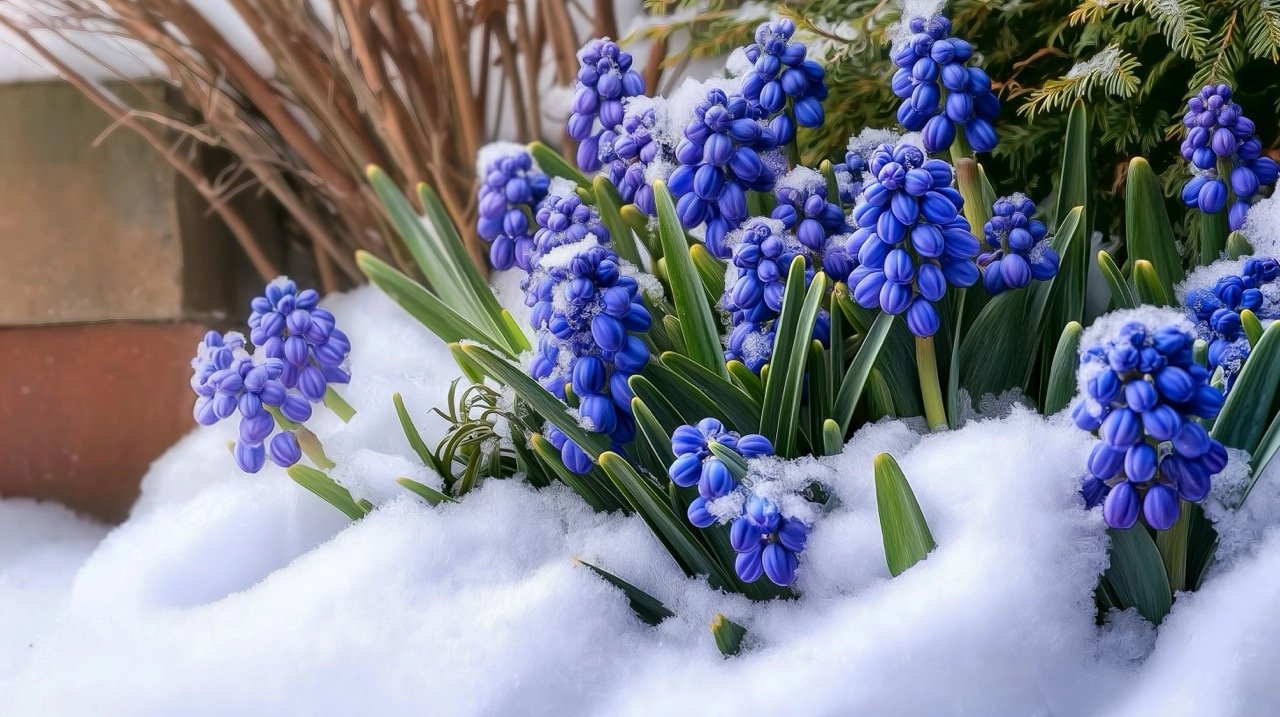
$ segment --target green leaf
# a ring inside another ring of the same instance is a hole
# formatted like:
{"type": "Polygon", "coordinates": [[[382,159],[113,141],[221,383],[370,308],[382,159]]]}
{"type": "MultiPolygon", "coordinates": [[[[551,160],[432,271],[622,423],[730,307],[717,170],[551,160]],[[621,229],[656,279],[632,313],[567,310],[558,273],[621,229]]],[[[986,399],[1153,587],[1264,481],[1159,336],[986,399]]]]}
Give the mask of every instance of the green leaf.
{"type": "Polygon", "coordinates": [[[746,634],[745,628],[729,619],[722,614],[717,613],[711,624],[711,628],[717,647],[723,656],[727,658],[738,655],[742,648],[742,644],[746,634]]]}
{"type": "Polygon", "coordinates": [[[822,430],[823,453],[828,456],[840,454],[844,447],[844,433],[840,426],[835,420],[829,418],[823,421],[822,430]]]}
{"type": "Polygon", "coordinates": [[[725,290],[725,264],[711,255],[702,244],[693,244],[689,249],[690,256],[706,292],[706,296],[712,305],[718,303],[725,290]]]}
{"type": "Polygon", "coordinates": [[[652,261],[657,262],[662,258],[662,248],[658,239],[654,236],[649,224],[651,218],[632,204],[621,206],[620,214],[624,221],[630,226],[634,233],[642,242],[649,254],[652,261]]]}
{"type": "Polygon", "coordinates": [[[679,378],[701,391],[720,410],[732,429],[742,433],[756,433],[759,429],[759,420],[761,409],[761,402],[732,382],[712,373],[687,357],[673,352],[668,352],[661,355],[661,362],[679,378]]]}
{"type": "Polygon", "coordinates": [[[684,343],[690,358],[717,374],[727,379],[718,325],[713,315],[704,288],[691,258],[684,230],[677,215],[671,195],[664,182],[659,181],[653,184],[664,258],[676,313],[680,319],[684,343]]]}
{"type": "Polygon", "coordinates": [[[1086,207],[1090,194],[1089,180],[1091,175],[1089,156],[1090,144],[1088,121],[1085,103],[1078,99],[1072,105],[1068,117],[1066,130],[1063,140],[1063,155],[1057,187],[1057,198],[1054,218],[1060,230],[1068,213],[1075,207],[1086,207]]]}
{"type": "Polygon", "coordinates": [[[856,355],[845,374],[835,401],[834,416],[840,427],[842,435],[847,434],[850,428],[855,409],[896,318],[890,314],[881,312],[865,335],[856,355]]]}
{"type": "Polygon", "coordinates": [[[568,411],[563,403],[530,377],[520,365],[496,353],[490,348],[476,344],[462,344],[461,349],[489,375],[502,384],[510,387],[540,415],[558,428],[587,454],[595,458],[608,448],[608,442],[602,435],[585,431],[568,411]]]}
{"type": "Polygon", "coordinates": [[[1078,352],[1079,344],[1083,329],[1079,323],[1072,321],[1064,328],[1055,351],[1047,384],[1047,391],[1042,413],[1046,415],[1053,415],[1067,406],[1076,393],[1076,372],[1079,365],[1078,352]]]}
{"type": "Polygon", "coordinates": [[[675,461],[675,456],[671,447],[670,434],[674,427],[669,430],[658,420],[647,403],[637,396],[631,399],[632,413],[637,425],[637,431],[638,437],[646,442],[653,454],[659,465],[654,468],[658,471],[664,471],[675,461]]]}
{"type": "Polygon", "coordinates": [[[605,452],[600,456],[599,463],[615,486],[686,573],[690,575],[706,575],[713,587],[724,587],[734,584],[733,576],[728,575],[694,534],[685,516],[676,516],[664,495],[649,481],[640,476],[624,458],[612,452],[605,452]]]}
{"type": "Polygon", "coordinates": [[[1247,238],[1242,232],[1234,231],[1228,237],[1226,247],[1229,258],[1233,260],[1238,259],[1243,256],[1251,255],[1255,252],[1247,238]]]}
{"type": "Polygon", "coordinates": [[[885,417],[898,416],[892,392],[880,369],[872,369],[866,383],[865,392],[867,396],[866,407],[867,419],[873,422],[885,417]]]}
{"type": "Polygon", "coordinates": [[[1173,292],[1173,287],[1184,278],[1184,272],[1172,225],[1167,213],[1165,199],[1157,177],[1147,160],[1141,157],[1130,160],[1126,182],[1125,211],[1126,245],[1130,261],[1147,260],[1154,266],[1161,285],[1170,296],[1173,292]]]}
{"type": "Polygon", "coordinates": [[[1133,263],[1133,274],[1134,284],[1138,298],[1141,303],[1162,306],[1172,305],[1173,301],[1172,289],[1168,290],[1163,286],[1154,266],[1147,260],[1138,260],[1133,263]]]}
{"type": "Polygon", "coordinates": [[[892,456],[887,453],[880,453],[874,460],[874,470],[877,507],[887,565],[891,575],[896,577],[928,555],[936,545],[917,501],[902,471],[892,456]]]}
{"type": "Polygon", "coordinates": [[[590,189],[591,183],[584,174],[574,167],[558,153],[542,142],[536,141],[528,145],[528,150],[540,169],[550,176],[563,178],[573,182],[583,189],[590,189]]]}
{"type": "Polygon", "coordinates": [[[1224,403],[1211,432],[1214,437],[1225,445],[1252,453],[1257,447],[1261,436],[1275,414],[1273,408],[1276,402],[1277,388],[1280,384],[1280,322],[1275,322],[1266,329],[1258,343],[1252,350],[1224,403]]]}
{"type": "Polygon", "coordinates": [[[430,486],[406,477],[398,477],[396,482],[425,500],[430,505],[434,507],[444,502],[458,502],[444,493],[430,486]]]}
{"type": "Polygon", "coordinates": [[[832,402],[834,395],[830,388],[831,382],[828,371],[827,353],[820,340],[812,339],[809,346],[806,368],[807,378],[806,389],[809,397],[802,407],[803,415],[807,415],[810,423],[807,427],[810,444],[815,452],[822,450],[821,438],[824,420],[832,415],[832,402]]]}
{"type": "Polygon", "coordinates": [[[1139,302],[1128,282],[1110,254],[1105,251],[1099,251],[1097,257],[1097,263],[1107,283],[1111,293],[1113,307],[1117,309],[1128,309],[1136,307],[1139,302]]]}
{"type": "Polygon", "coordinates": [[[1134,607],[1144,617],[1157,626],[1171,609],[1172,597],[1167,576],[1159,551],[1145,528],[1139,526],[1125,530],[1107,529],[1112,541],[1110,566],[1105,573],[1105,577],[1123,608],[1134,607]]]}
{"type": "Polygon", "coordinates": [[[434,470],[441,475],[445,475],[445,469],[427,447],[406,408],[400,393],[395,393],[392,398],[395,409],[403,431],[410,446],[426,466],[434,470]]]}
{"type": "Polygon", "coordinates": [[[783,300],[783,306],[775,325],[775,340],[769,375],[765,383],[765,396],[761,418],[761,433],[771,440],[778,455],[792,458],[796,451],[796,438],[807,350],[826,289],[826,275],[818,271],[805,293],[805,263],[803,257],[796,257],[791,264],[783,300]]]}
{"type": "Polygon", "coordinates": [[[1264,333],[1264,329],[1260,321],[1255,313],[1248,309],[1243,309],[1240,316],[1243,330],[1249,341],[1250,347],[1256,346],[1264,333]]]}
{"type": "Polygon", "coordinates": [[[550,468],[553,474],[578,495],[597,512],[607,512],[615,508],[607,493],[601,490],[584,476],[569,471],[564,465],[559,452],[542,434],[530,434],[530,442],[535,453],[544,465],[550,468]]]}
{"type": "Polygon", "coordinates": [[[1200,265],[1209,265],[1218,259],[1225,249],[1229,232],[1227,212],[1223,210],[1215,214],[1207,214],[1197,211],[1200,240],[1200,265]]]}
{"type": "Polygon", "coordinates": [[[605,570],[583,560],[576,558],[574,562],[587,568],[603,579],[621,590],[627,598],[631,608],[638,618],[647,624],[656,626],[664,620],[675,615],[663,603],[631,583],[605,570]]]}
{"type": "Polygon", "coordinates": [[[320,470],[301,464],[296,464],[287,469],[287,474],[296,482],[333,506],[353,520],[359,520],[369,512],[365,505],[354,500],[349,491],[320,470]]]}
{"type": "Polygon", "coordinates": [[[642,267],[642,260],[630,227],[623,219],[620,213],[622,200],[615,186],[602,175],[597,175],[593,183],[595,203],[602,222],[609,230],[612,240],[611,244],[620,257],[638,267],[642,267]]]}
{"type": "MultiPolygon", "coordinates": [[[[1027,388],[1036,365],[1035,356],[1048,327],[1055,326],[1056,316],[1050,307],[1059,306],[1064,299],[1071,305],[1083,306],[1084,274],[1072,272],[1065,263],[1056,276],[1023,289],[1005,292],[992,299],[977,316],[961,348],[961,384],[974,397],[1000,393],[1011,388],[1027,388]]],[[[1082,209],[1076,206],[1067,215],[1053,239],[1053,246],[1061,256],[1081,250],[1086,243],[1081,222],[1082,209]]],[[[1080,311],[1072,311],[1076,316],[1062,321],[1062,325],[1079,318],[1080,311]]],[[[1051,351],[1058,337],[1053,337],[1044,351],[1051,351]]]]}
{"type": "Polygon", "coordinates": [[[736,480],[743,481],[749,473],[749,467],[747,459],[735,450],[716,441],[708,441],[708,450],[727,467],[736,480]]]}
{"type": "Polygon", "coordinates": [[[509,346],[487,330],[481,328],[455,311],[452,307],[423,286],[371,254],[359,250],[356,255],[357,265],[373,284],[443,341],[450,343],[465,340],[478,340],[500,347],[510,355],[514,355],[509,346]]]}
{"type": "Polygon", "coordinates": [[[742,390],[757,404],[763,403],[764,389],[759,377],[740,361],[732,360],[727,362],[726,367],[734,384],[742,390]]]}

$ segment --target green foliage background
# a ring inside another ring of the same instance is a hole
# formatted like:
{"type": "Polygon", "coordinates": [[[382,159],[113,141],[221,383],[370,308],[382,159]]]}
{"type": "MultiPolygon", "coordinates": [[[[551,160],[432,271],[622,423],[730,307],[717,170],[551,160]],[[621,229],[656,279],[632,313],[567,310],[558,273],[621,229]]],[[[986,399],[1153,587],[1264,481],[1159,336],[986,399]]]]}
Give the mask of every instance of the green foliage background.
{"type": "MultiPolygon", "coordinates": [[[[1095,207],[1099,207],[1098,226],[1122,234],[1123,217],[1113,200],[1122,192],[1128,158],[1147,156],[1161,178],[1173,217],[1183,217],[1180,235],[1186,235],[1188,213],[1175,198],[1187,169],[1178,154],[1183,100],[1208,82],[1226,82],[1236,89],[1237,100],[1258,126],[1264,146],[1275,146],[1280,106],[1280,85],[1275,74],[1280,56],[1280,0],[952,0],[944,5],[958,36],[971,40],[1004,105],[999,126],[1000,145],[987,161],[990,175],[1012,179],[1001,191],[1021,190],[1040,200],[1053,191],[1046,167],[1055,165],[1071,102],[1080,97],[1088,103],[1092,125],[1095,207]]],[[[671,38],[668,63],[724,54],[749,41],[756,25],[773,13],[793,18],[808,42],[825,58],[830,90],[826,125],[801,137],[801,146],[809,148],[806,163],[840,154],[848,136],[864,127],[894,127],[898,101],[888,89],[894,68],[888,58],[892,28],[901,18],[901,2],[894,0],[785,0],[750,4],[729,0],[646,0],[652,14],[671,18],[643,31],[652,38],[671,38]]]]}

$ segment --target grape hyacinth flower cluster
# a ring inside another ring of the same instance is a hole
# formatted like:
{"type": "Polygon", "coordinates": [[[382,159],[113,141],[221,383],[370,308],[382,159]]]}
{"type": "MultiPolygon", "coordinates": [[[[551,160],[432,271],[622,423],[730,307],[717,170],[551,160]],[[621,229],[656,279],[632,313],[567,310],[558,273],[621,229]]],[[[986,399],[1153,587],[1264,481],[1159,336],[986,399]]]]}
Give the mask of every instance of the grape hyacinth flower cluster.
{"type": "Polygon", "coordinates": [[[1229,194],[1235,197],[1228,211],[1228,223],[1231,230],[1239,230],[1243,225],[1250,205],[1263,187],[1275,185],[1280,175],[1280,166],[1272,159],[1262,154],[1262,145],[1256,135],[1256,124],[1243,114],[1242,108],[1232,101],[1232,90],[1227,84],[1207,85],[1189,100],[1182,121],[1188,132],[1181,146],[1181,154],[1193,167],[1194,176],[1184,185],[1181,196],[1185,204],[1207,214],[1217,214],[1227,205],[1229,194]]]}
{"type": "Polygon", "coordinates": [[[642,212],[650,216],[656,216],[656,207],[652,188],[648,175],[649,167],[656,162],[671,162],[673,158],[673,149],[663,144],[655,134],[659,116],[654,106],[645,106],[642,111],[633,111],[629,104],[623,123],[616,129],[607,129],[601,134],[600,148],[603,164],[602,173],[617,189],[624,203],[632,203],[642,212]]]}
{"type": "Polygon", "coordinates": [[[923,131],[925,149],[931,153],[945,151],[954,143],[958,129],[962,128],[969,146],[976,152],[989,152],[995,148],[997,141],[994,125],[1001,106],[993,91],[990,77],[980,68],[965,65],[973,56],[973,46],[964,39],[949,37],[952,28],[949,18],[936,15],[928,19],[916,16],[909,24],[912,36],[893,50],[892,60],[898,68],[891,80],[892,93],[903,100],[896,115],[900,124],[909,131],[923,131]]]}
{"type": "Polygon", "coordinates": [[[777,203],[770,216],[781,221],[785,229],[792,232],[804,246],[815,252],[822,252],[830,236],[850,231],[844,213],[839,205],[828,201],[828,191],[825,178],[815,170],[805,167],[797,167],[788,174],[778,179],[775,194],[777,203]]]}
{"type": "Polygon", "coordinates": [[[980,247],[961,211],[964,199],[952,185],[954,170],[943,160],[927,159],[921,148],[902,142],[894,148],[883,144],[872,157],[864,201],[853,212],[857,228],[849,239],[848,250],[860,262],[847,279],[856,302],[865,309],[880,308],[889,314],[906,314],[907,326],[918,337],[930,337],[939,329],[940,319],[934,304],[944,296],[948,285],[964,288],[975,283],[980,275],[974,259],[980,247]]]}
{"type": "Polygon", "coordinates": [[[1215,418],[1224,403],[1222,393],[1209,384],[1210,372],[1193,360],[1194,334],[1184,320],[1156,326],[1128,316],[1142,316],[1136,311],[1124,312],[1112,321],[1124,321],[1116,335],[1082,349],[1078,377],[1082,396],[1071,413],[1076,424],[1100,437],[1088,459],[1082,492],[1089,507],[1102,503],[1104,521],[1115,530],[1133,527],[1141,516],[1155,530],[1169,530],[1180,516],[1180,500],[1199,503],[1209,492],[1212,477],[1227,465],[1227,450],[1195,420],[1215,418]]]}
{"type": "Polygon", "coordinates": [[[677,213],[686,230],[706,223],[705,243],[710,253],[719,258],[728,258],[729,249],[724,240],[728,232],[737,227],[748,218],[746,191],[771,191],[775,180],[775,173],[760,155],[776,149],[778,142],[774,131],[759,122],[759,111],[740,95],[729,96],[721,89],[712,89],[696,109],[695,116],[685,128],[684,136],[674,152],[679,165],[670,176],[669,187],[677,202],[677,213]]]}
{"type": "Polygon", "coordinates": [[[584,203],[578,195],[572,194],[565,197],[550,195],[539,207],[534,219],[538,227],[535,234],[531,254],[531,263],[535,268],[547,254],[558,247],[581,242],[589,237],[594,237],[599,244],[606,245],[611,242],[611,234],[600,218],[596,209],[584,203]]]}
{"type": "Polygon", "coordinates": [[[983,284],[991,295],[1027,286],[1031,280],[1044,281],[1056,276],[1061,259],[1050,244],[1045,225],[1034,218],[1035,204],[1026,195],[1020,193],[998,199],[993,206],[991,219],[983,226],[986,243],[990,250],[979,254],[977,264],[983,268],[983,284]]]}
{"type": "Polygon", "coordinates": [[[743,76],[742,92],[746,99],[763,110],[763,116],[768,119],[779,144],[787,144],[795,138],[796,125],[812,128],[822,126],[825,117],[822,102],[826,99],[828,91],[825,81],[825,69],[813,59],[806,59],[807,47],[803,43],[791,40],[796,28],[791,19],[761,23],[755,31],[755,43],[744,47],[745,56],[752,64],[752,69],[743,76]],[[794,121],[786,112],[790,100],[794,121]]]}
{"type": "Polygon", "coordinates": [[[296,283],[286,277],[280,277],[267,284],[264,295],[253,298],[248,322],[251,342],[269,357],[284,362],[280,380],[287,389],[296,389],[312,403],[323,400],[331,384],[348,384],[351,376],[344,367],[352,345],[345,333],[337,328],[335,316],[326,309],[318,307],[319,295],[314,289],[298,291],[296,283]]]}
{"type": "Polygon", "coordinates": [[[245,350],[243,337],[237,333],[220,334],[210,331],[198,346],[193,366],[192,389],[198,394],[193,415],[199,424],[208,426],[239,413],[239,433],[233,449],[234,458],[241,469],[251,474],[262,470],[269,452],[272,461],[285,468],[300,460],[301,452],[295,435],[287,430],[271,437],[278,424],[267,408],[276,408],[286,418],[299,424],[308,420],[312,413],[311,402],[297,393],[288,391],[280,379],[286,367],[284,361],[275,358],[257,359],[245,350]]]}
{"type": "Polygon", "coordinates": [[[846,153],[844,161],[833,168],[837,180],[839,201],[843,204],[852,205],[863,192],[863,177],[869,169],[869,161],[860,153],[849,149],[846,153]]]}
{"type": "Polygon", "coordinates": [[[766,497],[757,495],[739,481],[747,478],[745,471],[746,460],[774,455],[772,444],[763,436],[757,434],[741,435],[729,430],[716,418],[706,418],[693,425],[680,426],[672,433],[672,449],[676,458],[669,468],[669,476],[675,485],[686,488],[697,486],[698,495],[689,505],[688,518],[695,527],[707,528],[724,519],[730,520],[730,542],[736,553],[735,572],[744,582],[753,583],[765,575],[775,584],[785,587],[793,583],[799,555],[804,550],[809,527],[797,518],[784,516],[776,503],[766,497]],[[712,451],[712,443],[727,451],[734,465],[727,463],[712,451]]]}
{"type": "MultiPolygon", "coordinates": [[[[623,273],[620,259],[613,250],[589,239],[578,245],[567,245],[544,255],[526,301],[532,304],[531,323],[538,332],[537,345],[529,368],[530,375],[561,400],[568,399],[567,385],[579,402],[577,408],[584,429],[609,436],[616,451],[635,436],[635,426],[630,406],[632,396],[627,379],[647,365],[650,350],[639,335],[649,329],[652,319],[643,302],[636,279],[623,273]]],[[[592,470],[592,458],[555,426],[548,428],[547,438],[560,452],[566,468],[581,475],[592,470]]]]}
{"type": "Polygon", "coordinates": [[[576,89],[572,102],[572,111],[567,122],[567,134],[578,142],[577,163],[584,171],[593,172],[601,168],[601,131],[615,129],[624,122],[623,99],[645,94],[644,80],[632,66],[634,59],[615,42],[607,38],[591,40],[579,53],[580,68],[577,77],[576,89]]]}
{"type": "Polygon", "coordinates": [[[480,237],[490,244],[489,259],[494,269],[503,270],[516,266],[526,271],[531,269],[530,256],[533,240],[531,218],[540,202],[546,197],[551,179],[536,167],[531,156],[523,147],[513,147],[513,152],[496,158],[481,169],[483,180],[478,193],[478,212],[477,231],[480,237]]]}
{"type": "Polygon", "coordinates": [[[1185,303],[1196,324],[1198,336],[1208,343],[1207,359],[1210,367],[1223,369],[1227,390],[1231,388],[1250,352],[1250,343],[1243,330],[1241,312],[1247,308],[1263,321],[1280,319],[1280,287],[1275,286],[1280,274],[1280,262],[1271,257],[1247,258],[1237,274],[1220,277],[1212,286],[1194,289],[1186,294],[1185,303]]]}
{"type": "MultiPolygon", "coordinates": [[[[810,264],[810,254],[795,236],[786,231],[780,220],[755,217],[748,220],[733,236],[731,266],[728,272],[723,305],[729,311],[732,328],[726,340],[725,360],[740,360],[753,372],[758,373],[771,356],[774,336],[773,323],[780,313],[789,269],[796,256],[803,257],[810,264]]],[[[825,343],[829,335],[830,317],[825,311],[820,314],[814,329],[814,337],[825,343]]],[[[814,273],[811,264],[806,273],[806,284],[811,281],[814,273]]]]}

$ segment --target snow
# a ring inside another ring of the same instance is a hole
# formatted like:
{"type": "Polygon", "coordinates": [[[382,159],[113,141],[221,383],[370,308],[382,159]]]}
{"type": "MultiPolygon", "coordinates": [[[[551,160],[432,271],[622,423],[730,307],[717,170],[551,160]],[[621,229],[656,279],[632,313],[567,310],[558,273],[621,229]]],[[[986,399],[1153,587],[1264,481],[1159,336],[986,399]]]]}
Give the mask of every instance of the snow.
{"type": "Polygon", "coordinates": [[[1266,257],[1280,258],[1280,193],[1274,193],[1271,197],[1265,198],[1251,206],[1246,217],[1246,221],[1242,231],[1254,250],[1254,255],[1266,257]]]}
{"type": "MultiPolygon", "coordinates": [[[[1181,597],[1159,634],[1130,612],[1095,625],[1093,588],[1106,563],[1107,538],[1098,513],[1082,509],[1078,474],[1093,440],[1061,416],[1047,420],[1007,400],[990,405],[959,430],[928,434],[917,424],[886,420],[859,430],[840,455],[785,464],[765,460],[752,465],[784,489],[814,478],[828,484],[840,500],[816,522],[797,577],[798,600],[757,603],[719,593],[681,573],[638,518],[596,514],[564,487],[535,490],[516,480],[489,480],[457,503],[430,508],[393,484],[399,475],[439,484],[415,459],[400,431],[389,396],[400,391],[430,446],[444,429],[430,414],[457,373],[446,348],[376,290],[365,288],[326,301],[352,340],[353,382],[341,392],[359,411],[348,426],[327,414],[311,422],[353,493],[381,505],[354,525],[271,466],[253,477],[238,473],[225,447],[234,425],[195,429],[152,466],[129,520],[111,531],[54,506],[13,499],[0,501],[0,683],[6,714],[512,714],[744,714],[1152,714],[1248,714],[1269,712],[1280,623],[1273,608],[1280,600],[1279,476],[1263,476],[1246,511],[1227,510],[1245,475],[1237,452],[1208,509],[1226,527],[1225,556],[1200,594],[1181,597]],[[897,457],[939,545],[926,559],[895,579],[886,570],[876,512],[872,460],[881,451],[897,457]],[[577,558],[610,570],[653,594],[676,614],[655,628],[636,620],[622,594],[573,561],[577,558]],[[719,656],[707,625],[719,612],[749,629],[748,651],[730,661],[719,656]]],[[[516,273],[496,277],[504,303],[520,310],[516,273]]]]}

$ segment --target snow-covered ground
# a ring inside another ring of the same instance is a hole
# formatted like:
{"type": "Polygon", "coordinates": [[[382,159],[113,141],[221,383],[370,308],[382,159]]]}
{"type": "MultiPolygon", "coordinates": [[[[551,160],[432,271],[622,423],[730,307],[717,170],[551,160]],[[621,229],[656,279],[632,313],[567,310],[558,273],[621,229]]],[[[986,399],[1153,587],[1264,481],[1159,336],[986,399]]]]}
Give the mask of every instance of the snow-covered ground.
{"type": "MultiPolygon", "coordinates": [[[[825,475],[843,504],[817,524],[801,563],[798,600],[757,604],[711,591],[703,581],[685,579],[638,519],[595,514],[565,488],[534,490],[514,480],[489,482],[457,504],[430,509],[393,484],[398,475],[434,481],[411,455],[395,419],[389,395],[398,390],[423,424],[455,373],[445,348],[375,290],[366,288],[330,301],[353,342],[353,382],[344,393],[360,412],[348,427],[329,417],[315,425],[353,491],[384,504],[354,525],[270,466],[257,476],[241,475],[225,449],[232,425],[195,430],[153,465],[129,521],[110,531],[53,506],[22,500],[0,500],[0,697],[5,715],[135,715],[422,714],[445,715],[807,714],[1214,715],[1273,713],[1280,638],[1280,531],[1271,530],[1278,493],[1264,476],[1248,516],[1233,518],[1229,556],[1199,594],[1182,597],[1158,633],[1131,613],[1096,627],[1092,591],[1107,559],[1100,516],[1083,511],[1076,492],[1089,438],[1068,424],[1013,407],[949,433],[926,435],[902,422],[884,422],[859,431],[843,454],[802,467],[825,475]],[[875,512],[871,465],[880,450],[897,455],[940,545],[926,560],[894,580],[886,572],[875,512]],[[634,617],[621,593],[573,562],[576,557],[607,567],[662,599],[677,615],[652,628],[634,617]],[[721,659],[707,626],[718,611],[748,627],[751,646],[736,659],[721,659]]],[[[1223,488],[1242,477],[1230,468],[1223,488]]]]}

